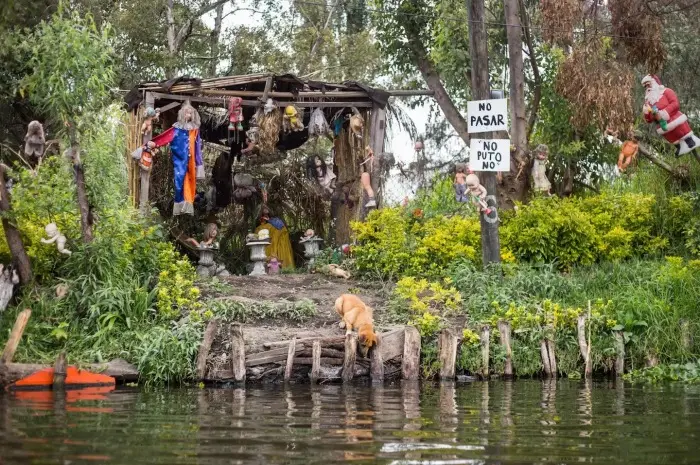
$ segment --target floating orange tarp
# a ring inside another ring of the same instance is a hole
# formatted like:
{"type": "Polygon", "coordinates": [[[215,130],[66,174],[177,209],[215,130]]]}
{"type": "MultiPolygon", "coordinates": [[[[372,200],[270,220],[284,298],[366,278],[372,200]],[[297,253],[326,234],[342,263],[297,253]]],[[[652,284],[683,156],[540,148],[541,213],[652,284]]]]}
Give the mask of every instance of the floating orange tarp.
{"type": "MultiPolygon", "coordinates": [[[[79,369],[74,366],[68,366],[66,370],[66,376],[64,384],[66,389],[78,389],[88,387],[104,386],[115,387],[115,381],[114,377],[94,373],[84,370],[79,369]]],[[[51,389],[54,378],[54,368],[46,368],[24,378],[12,384],[10,389],[20,390],[33,389],[31,390],[51,389]]]]}

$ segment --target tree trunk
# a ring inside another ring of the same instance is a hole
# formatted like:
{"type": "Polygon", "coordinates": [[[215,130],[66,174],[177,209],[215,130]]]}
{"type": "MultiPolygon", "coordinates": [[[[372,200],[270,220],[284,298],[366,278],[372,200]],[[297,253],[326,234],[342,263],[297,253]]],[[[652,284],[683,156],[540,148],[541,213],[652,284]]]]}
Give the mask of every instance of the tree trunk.
{"type": "Polygon", "coordinates": [[[527,149],[527,122],[526,118],[524,81],[522,29],[520,17],[519,0],[505,0],[505,17],[507,26],[507,34],[509,57],[510,79],[510,105],[511,127],[511,140],[516,149],[511,158],[510,171],[503,176],[504,192],[501,192],[502,205],[512,207],[514,201],[524,201],[527,191],[529,175],[527,149]]]}
{"type": "Polygon", "coordinates": [[[217,74],[217,66],[219,62],[219,49],[220,51],[219,43],[221,34],[223,18],[224,4],[217,6],[214,27],[210,35],[210,46],[211,60],[208,71],[209,77],[215,77],[217,74]]]}
{"type": "MultiPolygon", "coordinates": [[[[469,16],[470,32],[471,76],[472,98],[476,100],[484,100],[490,98],[490,90],[488,66],[488,36],[484,22],[485,18],[485,9],[484,0],[467,0],[467,7],[469,16]]],[[[483,213],[481,219],[482,260],[484,265],[500,262],[500,246],[498,226],[498,222],[492,223],[487,222],[483,213]]],[[[495,172],[482,172],[478,174],[481,184],[486,188],[488,194],[497,197],[497,181],[495,172]]],[[[492,137],[490,133],[485,133],[481,135],[485,139],[492,137]]],[[[436,90],[436,99],[439,94],[436,90]]]]}
{"type": "Polygon", "coordinates": [[[5,164],[0,164],[0,212],[2,212],[2,224],[7,242],[13,259],[13,263],[17,268],[20,278],[21,284],[29,284],[32,280],[32,273],[30,260],[27,254],[20,234],[18,230],[10,220],[9,215],[11,211],[11,200],[6,187],[5,174],[8,168],[5,164]]]}
{"type": "Polygon", "coordinates": [[[70,131],[71,154],[74,171],[77,195],[78,206],[80,215],[82,239],[86,243],[90,243],[93,239],[92,223],[90,219],[90,208],[86,190],[84,170],[80,156],[80,147],[77,140],[75,123],[70,122],[70,131]]]}

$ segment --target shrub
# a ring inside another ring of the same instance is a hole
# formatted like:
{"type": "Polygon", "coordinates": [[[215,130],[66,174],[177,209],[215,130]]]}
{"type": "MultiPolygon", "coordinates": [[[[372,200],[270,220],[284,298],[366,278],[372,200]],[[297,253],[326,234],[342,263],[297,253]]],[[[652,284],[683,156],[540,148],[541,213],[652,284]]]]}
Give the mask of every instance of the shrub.
{"type": "Polygon", "coordinates": [[[168,319],[173,319],[178,317],[184,312],[197,310],[202,307],[199,301],[200,291],[194,285],[196,274],[195,268],[187,259],[180,256],[170,244],[169,247],[163,247],[159,255],[159,264],[160,272],[156,288],[157,294],[157,305],[159,316],[168,319]]]}
{"type": "Polygon", "coordinates": [[[379,210],[374,210],[368,216],[365,222],[353,222],[351,225],[359,245],[354,248],[354,255],[356,259],[356,265],[359,270],[367,272],[371,271],[376,272],[386,277],[397,277],[406,271],[411,258],[413,246],[409,241],[410,237],[407,233],[408,223],[407,219],[401,210],[397,208],[386,208],[379,210]]]}

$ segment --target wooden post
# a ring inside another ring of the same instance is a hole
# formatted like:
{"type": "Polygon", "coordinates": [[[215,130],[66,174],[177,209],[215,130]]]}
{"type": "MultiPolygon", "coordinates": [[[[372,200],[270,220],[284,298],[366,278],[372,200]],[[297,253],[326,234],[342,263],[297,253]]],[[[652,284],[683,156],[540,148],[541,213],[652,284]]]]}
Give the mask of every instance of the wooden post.
{"type": "Polygon", "coordinates": [[[586,339],[586,323],[587,319],[585,315],[580,315],[577,320],[577,324],[578,340],[580,351],[585,364],[585,377],[588,378],[592,376],[592,364],[590,354],[591,348],[586,339]]]}
{"type": "MultiPolygon", "coordinates": [[[[471,61],[471,81],[472,99],[477,100],[485,100],[490,98],[488,51],[488,36],[485,24],[485,0],[467,0],[468,8],[469,34],[471,61]]],[[[484,266],[493,263],[500,263],[500,245],[498,227],[498,222],[490,223],[485,220],[485,216],[481,213],[481,229],[482,259],[484,266]]],[[[494,195],[497,199],[497,180],[494,172],[480,172],[478,174],[481,184],[486,188],[488,195],[494,195]]],[[[488,139],[492,137],[492,133],[479,134],[479,138],[488,139]]]]}
{"type": "MultiPolygon", "coordinates": [[[[371,113],[371,120],[369,136],[369,144],[376,157],[384,151],[384,146],[386,119],[386,110],[374,104],[371,113]]],[[[371,186],[374,193],[378,208],[381,200],[379,196],[380,178],[379,162],[375,160],[370,173],[371,186]]],[[[362,200],[362,220],[366,217],[369,210],[363,207],[367,200],[362,200]]],[[[363,192],[363,198],[367,195],[363,192]]]]}
{"type": "Polygon", "coordinates": [[[230,328],[231,351],[232,361],[232,369],[234,381],[239,382],[237,383],[245,382],[246,375],[245,356],[245,345],[240,324],[232,324],[230,328]]]}
{"type": "Polygon", "coordinates": [[[284,376],[284,381],[288,382],[290,381],[293,368],[294,357],[296,352],[296,339],[292,339],[289,344],[285,369],[284,376]]]}
{"type": "Polygon", "coordinates": [[[482,352],[482,370],[481,375],[483,379],[488,380],[489,378],[489,369],[490,347],[490,328],[488,325],[484,325],[481,330],[480,337],[481,346],[482,352]]]}
{"type": "Polygon", "coordinates": [[[404,330],[404,346],[402,364],[402,379],[407,380],[418,380],[419,376],[420,362],[421,340],[420,334],[416,328],[407,325],[404,330]]]}
{"type": "Polygon", "coordinates": [[[310,376],[312,384],[316,384],[320,378],[321,358],[321,344],[318,340],[313,342],[312,359],[312,367],[310,376]]]}
{"type": "Polygon", "coordinates": [[[549,363],[552,375],[555,379],[558,375],[558,371],[555,352],[555,342],[551,339],[546,339],[547,346],[547,350],[549,358],[549,363]]]}
{"type": "Polygon", "coordinates": [[[204,333],[202,342],[199,349],[196,365],[196,375],[198,380],[202,380],[206,377],[207,360],[210,349],[217,333],[219,321],[216,317],[208,322],[207,326],[204,333]]]}
{"type": "Polygon", "coordinates": [[[552,376],[552,370],[550,365],[550,361],[548,351],[548,347],[546,339],[541,339],[541,358],[545,375],[548,379],[552,376]]]}
{"type": "Polygon", "coordinates": [[[371,362],[370,371],[371,379],[373,383],[380,383],[384,381],[384,364],[382,356],[382,338],[380,334],[376,334],[377,341],[375,346],[371,349],[370,356],[371,362]]]}
{"type": "Polygon", "coordinates": [[[692,347],[693,343],[691,334],[689,321],[683,318],[680,322],[681,345],[685,351],[690,351],[692,347]]]}
{"type": "Polygon", "coordinates": [[[56,361],[54,366],[53,385],[53,390],[59,390],[65,388],[66,370],[67,366],[66,355],[65,351],[60,353],[56,361]]]}
{"type": "Polygon", "coordinates": [[[344,362],[342,372],[342,378],[343,382],[348,382],[352,380],[354,376],[357,346],[357,337],[355,333],[346,334],[345,345],[344,362]]]}
{"type": "Polygon", "coordinates": [[[511,343],[511,327],[509,322],[502,320],[498,321],[498,328],[500,336],[500,341],[501,345],[505,348],[506,353],[506,357],[504,371],[504,377],[509,378],[513,376],[512,350],[511,343]]]}
{"type": "Polygon", "coordinates": [[[455,376],[455,370],[458,340],[457,336],[449,329],[445,329],[439,334],[438,345],[440,365],[440,378],[445,381],[450,380],[454,380],[455,376]]]}
{"type": "Polygon", "coordinates": [[[8,340],[6,344],[2,355],[0,359],[0,363],[5,364],[12,362],[15,353],[17,349],[31,314],[31,309],[26,309],[18,314],[8,340]]]}
{"type": "Polygon", "coordinates": [[[613,331],[614,337],[615,338],[616,356],[614,368],[615,368],[615,375],[620,378],[624,373],[624,369],[625,347],[624,337],[621,331],[613,331]]]}
{"type": "MultiPolygon", "coordinates": [[[[142,215],[147,215],[150,210],[149,195],[151,170],[145,170],[139,167],[140,179],[139,209],[142,215]]],[[[155,99],[154,94],[150,92],[146,92],[145,98],[146,106],[154,108],[155,99]]],[[[152,133],[141,137],[141,128],[137,126],[137,130],[140,136],[141,144],[145,144],[150,141],[152,137],[152,133]]]]}

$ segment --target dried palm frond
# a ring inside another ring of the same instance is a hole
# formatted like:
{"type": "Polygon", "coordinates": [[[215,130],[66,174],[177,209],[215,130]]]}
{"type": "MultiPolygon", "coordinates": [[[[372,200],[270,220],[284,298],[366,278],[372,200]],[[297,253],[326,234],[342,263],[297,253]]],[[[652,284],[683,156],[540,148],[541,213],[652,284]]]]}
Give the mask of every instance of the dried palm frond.
{"type": "Polygon", "coordinates": [[[544,39],[548,42],[560,45],[572,45],[574,37],[574,29],[582,15],[582,0],[540,0],[540,7],[541,17],[544,39]]]}
{"type": "Polygon", "coordinates": [[[634,121],[632,90],[634,85],[634,76],[626,66],[616,61],[615,57],[601,39],[578,45],[569,57],[562,63],[557,77],[556,90],[571,103],[572,113],[571,122],[576,128],[583,129],[593,122],[599,129],[627,130],[634,121]]]}
{"type": "Polygon", "coordinates": [[[661,19],[653,14],[647,7],[647,0],[610,0],[608,5],[611,15],[611,22],[616,42],[622,45],[626,53],[626,60],[631,66],[644,65],[649,73],[658,73],[666,59],[666,50],[662,42],[661,27],[661,19]]]}

